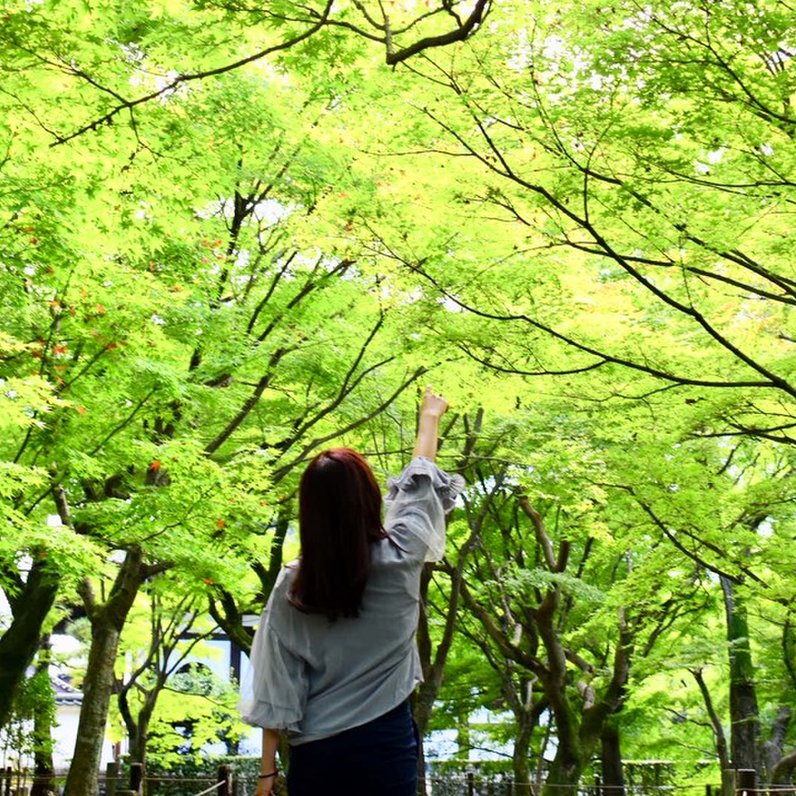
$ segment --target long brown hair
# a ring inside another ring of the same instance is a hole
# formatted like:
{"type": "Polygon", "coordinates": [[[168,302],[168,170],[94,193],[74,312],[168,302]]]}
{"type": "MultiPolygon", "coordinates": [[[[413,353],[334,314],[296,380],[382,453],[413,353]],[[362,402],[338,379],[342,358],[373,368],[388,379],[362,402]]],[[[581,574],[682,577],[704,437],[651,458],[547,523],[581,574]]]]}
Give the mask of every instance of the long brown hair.
{"type": "Polygon", "coordinates": [[[371,564],[371,542],[387,537],[381,519],[381,492],[372,471],[361,455],[349,448],[336,448],[319,453],[307,467],[301,479],[299,489],[299,530],[301,546],[301,557],[289,598],[294,607],[306,612],[324,614],[331,619],[358,616],[371,564]]]}

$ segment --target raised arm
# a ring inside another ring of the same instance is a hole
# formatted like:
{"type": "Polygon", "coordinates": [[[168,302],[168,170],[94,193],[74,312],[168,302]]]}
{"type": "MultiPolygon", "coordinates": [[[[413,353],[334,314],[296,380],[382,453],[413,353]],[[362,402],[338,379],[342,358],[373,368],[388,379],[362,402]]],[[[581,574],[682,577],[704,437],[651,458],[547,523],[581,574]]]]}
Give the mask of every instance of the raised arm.
{"type": "Polygon", "coordinates": [[[439,469],[435,463],[438,441],[439,420],[448,408],[447,401],[427,387],[421,403],[416,441],[412,460],[397,478],[388,479],[388,493],[385,498],[387,509],[385,529],[404,551],[422,561],[440,560],[445,553],[445,516],[453,507],[457,496],[465,486],[463,478],[458,474],[450,475],[439,469]]]}
{"type": "Polygon", "coordinates": [[[448,409],[448,404],[444,398],[434,393],[430,387],[426,387],[420,409],[416,442],[413,453],[413,458],[422,457],[435,461],[437,452],[439,428],[439,421],[441,417],[448,409]]]}

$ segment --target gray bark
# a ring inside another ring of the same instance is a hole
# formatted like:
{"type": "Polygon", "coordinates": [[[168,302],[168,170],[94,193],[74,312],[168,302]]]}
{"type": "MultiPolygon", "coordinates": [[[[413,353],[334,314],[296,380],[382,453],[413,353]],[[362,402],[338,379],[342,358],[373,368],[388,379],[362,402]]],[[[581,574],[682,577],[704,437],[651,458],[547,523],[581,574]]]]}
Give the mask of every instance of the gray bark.
{"type": "Polygon", "coordinates": [[[94,604],[90,586],[84,584],[83,595],[91,625],[92,637],[83,689],[83,698],[73,759],[66,781],[64,796],[95,796],[98,792],[98,775],[110,701],[114,686],[114,668],[121,632],[130,609],[145,576],[141,550],[133,547],[128,551],[118,572],[107,602],[103,605],[94,604]]]}

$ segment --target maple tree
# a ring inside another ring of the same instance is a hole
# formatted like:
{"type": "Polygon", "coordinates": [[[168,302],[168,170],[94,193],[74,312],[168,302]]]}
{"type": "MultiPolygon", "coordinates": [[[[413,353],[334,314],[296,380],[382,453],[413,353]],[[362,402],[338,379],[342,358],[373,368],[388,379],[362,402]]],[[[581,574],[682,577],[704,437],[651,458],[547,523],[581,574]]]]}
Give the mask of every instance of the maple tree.
{"type": "MultiPolygon", "coordinates": [[[[152,581],[172,577],[186,593],[206,596],[210,615],[245,649],[251,639],[241,617],[261,605],[272,587],[295,516],[295,484],[303,463],[322,446],[345,443],[366,451],[380,476],[398,470],[412,447],[416,386],[429,378],[453,405],[440,460],[471,478],[464,515],[451,525],[448,562],[423,579],[428,606],[419,637],[426,678],[415,712],[425,728],[445,692],[444,674],[460,645],[475,645],[521,727],[514,774],[522,784],[575,789],[592,752],[601,745],[607,770],[621,771],[619,743],[645,749],[633,734],[662,709],[655,665],[684,673],[683,716],[707,715],[722,767],[753,767],[769,782],[792,779],[794,665],[791,452],[793,440],[792,316],[796,285],[790,235],[793,198],[793,11],[783,2],[700,4],[469,2],[272,2],[261,8],[227,0],[136,4],[14,3],[3,13],[0,148],[0,452],[0,583],[11,611],[0,637],[0,726],[57,611],[85,612],[92,630],[81,732],[67,787],[70,796],[92,792],[111,696],[120,675],[116,655],[152,581]],[[530,770],[551,732],[559,739],[559,760],[530,770]],[[545,686],[527,697],[534,676],[545,686]]],[[[149,662],[136,708],[126,705],[130,733],[159,716],[145,690],[160,677],[149,662]]]]}

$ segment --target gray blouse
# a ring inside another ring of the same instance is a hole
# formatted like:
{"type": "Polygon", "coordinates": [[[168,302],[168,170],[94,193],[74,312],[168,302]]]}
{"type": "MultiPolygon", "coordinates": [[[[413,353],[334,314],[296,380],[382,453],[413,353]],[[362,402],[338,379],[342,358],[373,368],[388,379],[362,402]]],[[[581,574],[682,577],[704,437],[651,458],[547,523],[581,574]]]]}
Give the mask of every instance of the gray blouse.
{"type": "Polygon", "coordinates": [[[296,570],[296,562],[283,568],[263,612],[252,646],[250,683],[244,684],[240,708],[244,722],[266,728],[285,730],[292,745],[328,737],[377,718],[406,699],[422,677],[415,639],[418,621],[420,573],[424,562],[441,559],[445,545],[445,514],[452,509],[457,495],[464,487],[462,476],[446,474],[427,458],[415,458],[396,479],[389,479],[385,528],[391,538],[373,543],[371,568],[359,617],[329,620],[323,615],[302,613],[286,601],[296,570]]]}

